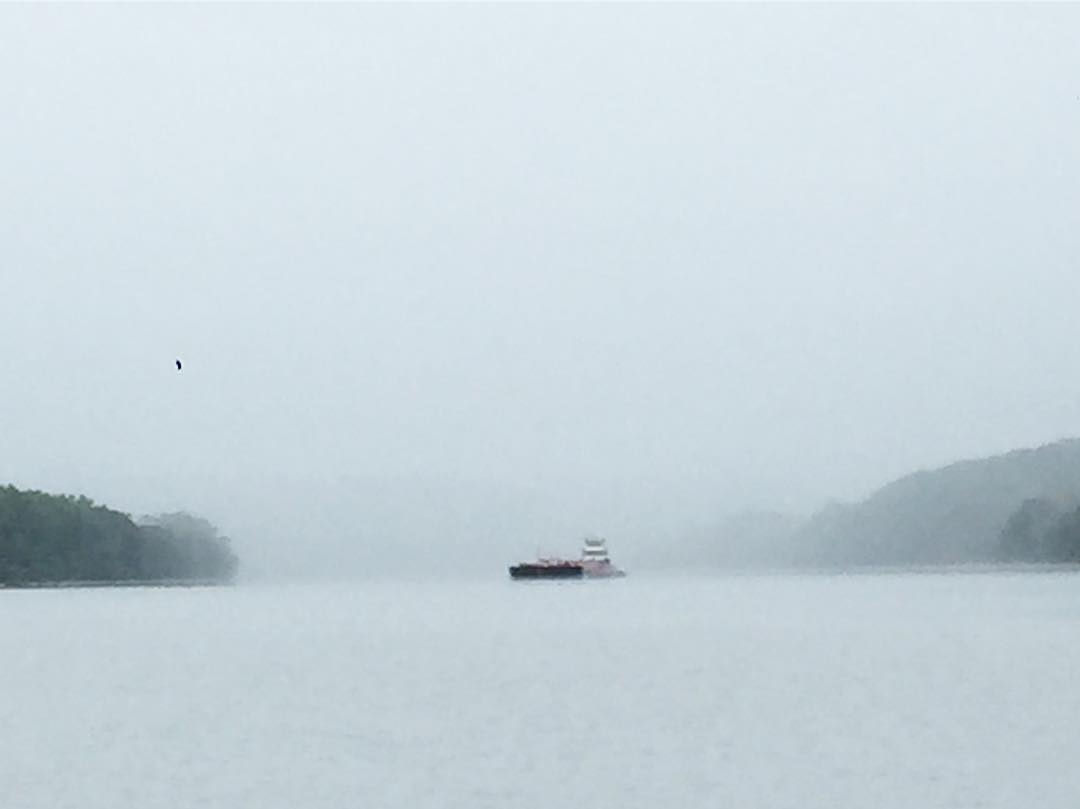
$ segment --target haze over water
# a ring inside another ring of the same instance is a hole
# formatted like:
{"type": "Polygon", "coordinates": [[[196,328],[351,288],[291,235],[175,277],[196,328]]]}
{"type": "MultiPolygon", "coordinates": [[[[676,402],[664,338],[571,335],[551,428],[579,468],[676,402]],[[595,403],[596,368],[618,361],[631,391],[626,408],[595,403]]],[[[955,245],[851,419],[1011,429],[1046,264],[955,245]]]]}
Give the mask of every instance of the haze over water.
{"type": "Polygon", "coordinates": [[[523,584],[503,580],[383,582],[362,585],[141,590],[1,591],[0,802],[21,809],[302,807],[387,806],[521,809],[682,806],[938,808],[1074,807],[1080,785],[1073,752],[1080,702],[1073,680],[1080,664],[1080,575],[1070,574],[634,577],[619,581],[523,584]]]}
{"type": "MultiPolygon", "coordinates": [[[[645,809],[722,806],[737,809],[1073,809],[1078,800],[1080,574],[649,576],[682,559],[782,564],[780,554],[719,555],[717,524],[748,509],[778,532],[818,512],[831,539],[829,499],[857,500],[909,472],[1080,434],[1076,301],[1080,298],[1080,5],[782,4],[0,4],[0,485],[87,496],[133,516],[192,510],[233,538],[243,584],[226,589],[0,590],[0,809],[383,809],[645,809]],[[534,553],[574,554],[583,533],[606,535],[625,581],[512,584],[505,567],[534,553]]],[[[939,553],[941,540],[984,552],[1027,499],[1060,494],[1080,530],[1068,468],[1080,479],[1080,445],[1070,444],[1028,480],[1011,465],[971,466],[972,485],[916,479],[922,511],[897,498],[847,526],[854,550],[890,539],[862,529],[877,524],[927,552],[870,559],[995,559],[939,553]],[[1003,512],[976,536],[957,531],[953,517],[986,517],[986,502],[1003,512]]],[[[40,511],[37,562],[82,551],[83,525],[40,511]]],[[[32,547],[15,517],[3,525],[7,547],[32,547]]]]}
{"type": "Polygon", "coordinates": [[[0,274],[0,375],[0,482],[86,496],[132,514],[194,510],[232,536],[249,575],[347,575],[514,558],[600,532],[626,564],[661,556],[689,530],[747,508],[812,513],[830,498],[855,499],[910,471],[1080,433],[1080,343],[1075,336],[1080,197],[1080,7],[1073,5],[395,4],[9,5],[0,8],[0,274]]]}

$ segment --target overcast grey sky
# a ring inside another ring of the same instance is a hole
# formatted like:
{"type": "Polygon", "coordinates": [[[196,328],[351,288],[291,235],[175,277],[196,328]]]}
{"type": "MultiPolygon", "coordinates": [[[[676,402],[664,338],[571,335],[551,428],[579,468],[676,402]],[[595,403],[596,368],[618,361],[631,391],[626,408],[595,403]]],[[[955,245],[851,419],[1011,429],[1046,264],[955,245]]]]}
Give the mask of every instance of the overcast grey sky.
{"type": "Polygon", "coordinates": [[[639,545],[746,506],[810,511],[829,497],[854,498],[911,469],[1080,434],[1080,220],[1080,6],[774,5],[22,6],[0,6],[0,479],[47,490],[83,492],[129,512],[192,507],[224,525],[246,549],[290,541],[364,544],[357,523],[381,538],[501,539],[511,556],[540,538],[597,529],[639,545]]]}

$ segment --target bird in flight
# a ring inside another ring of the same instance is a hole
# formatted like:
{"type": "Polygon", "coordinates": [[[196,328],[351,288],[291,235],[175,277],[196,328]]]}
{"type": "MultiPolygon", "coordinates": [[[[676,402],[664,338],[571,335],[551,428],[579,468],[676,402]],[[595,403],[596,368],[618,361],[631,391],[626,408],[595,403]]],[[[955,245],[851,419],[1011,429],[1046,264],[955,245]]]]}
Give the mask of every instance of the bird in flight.
{"type": "Polygon", "coordinates": [[[180,360],[176,359],[175,363],[177,371],[183,370],[182,369],[182,364],[180,360]]]}

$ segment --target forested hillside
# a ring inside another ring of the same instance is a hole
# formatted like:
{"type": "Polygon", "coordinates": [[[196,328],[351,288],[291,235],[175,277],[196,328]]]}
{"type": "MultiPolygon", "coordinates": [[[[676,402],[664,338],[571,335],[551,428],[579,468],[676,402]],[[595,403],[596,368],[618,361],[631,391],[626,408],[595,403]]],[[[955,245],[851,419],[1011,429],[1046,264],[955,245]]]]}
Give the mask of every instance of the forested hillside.
{"type": "Polygon", "coordinates": [[[0,584],[60,582],[157,581],[232,581],[239,565],[227,539],[205,520],[185,514],[160,515],[137,525],[129,516],[94,503],[88,498],[21,490],[9,486],[0,488],[0,584]]]}
{"type": "Polygon", "coordinates": [[[915,473],[888,484],[857,504],[831,506],[815,515],[796,535],[797,561],[840,565],[861,564],[929,564],[1023,560],[1034,561],[1064,561],[1072,551],[1066,551],[1073,513],[1080,499],[1080,440],[1067,440],[1033,449],[1018,450],[997,456],[960,462],[939,469],[915,473]],[[1007,531],[1011,517],[1017,521],[1007,531]]]}

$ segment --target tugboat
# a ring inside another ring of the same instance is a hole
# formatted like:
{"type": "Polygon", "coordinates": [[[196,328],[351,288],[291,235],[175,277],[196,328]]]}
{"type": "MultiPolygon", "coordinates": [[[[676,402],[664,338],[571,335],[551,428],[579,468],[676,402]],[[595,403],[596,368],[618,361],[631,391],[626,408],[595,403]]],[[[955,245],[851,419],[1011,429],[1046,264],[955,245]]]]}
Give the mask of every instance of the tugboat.
{"type": "Polygon", "coordinates": [[[600,537],[585,537],[582,555],[582,564],[585,576],[591,578],[614,578],[626,576],[625,572],[614,566],[610,560],[606,546],[606,540],[600,537]]]}
{"type": "Polygon", "coordinates": [[[607,552],[605,539],[597,537],[586,537],[580,561],[558,558],[541,558],[533,562],[524,562],[509,567],[509,573],[512,579],[537,579],[544,578],[567,579],[594,578],[611,578],[625,576],[625,572],[615,567],[611,562],[607,552]]]}

